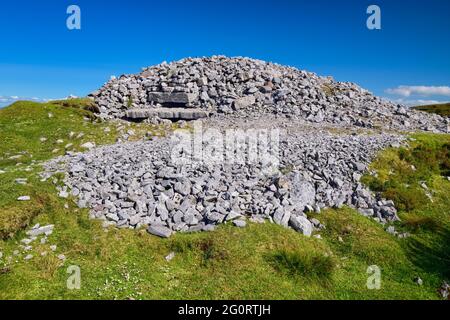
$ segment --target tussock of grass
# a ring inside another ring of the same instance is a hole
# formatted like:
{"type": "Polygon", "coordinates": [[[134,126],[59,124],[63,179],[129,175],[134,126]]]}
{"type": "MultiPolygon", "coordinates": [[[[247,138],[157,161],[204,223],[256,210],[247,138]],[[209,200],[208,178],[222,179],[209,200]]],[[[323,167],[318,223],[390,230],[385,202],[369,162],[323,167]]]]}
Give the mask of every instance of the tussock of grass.
{"type": "Polygon", "coordinates": [[[334,96],[338,94],[339,92],[339,90],[331,84],[325,83],[327,84],[322,85],[322,91],[324,92],[326,96],[334,96]]]}
{"type": "Polygon", "coordinates": [[[214,263],[216,261],[222,261],[226,260],[229,255],[226,249],[217,244],[218,240],[213,237],[206,239],[204,239],[197,244],[199,248],[202,253],[202,265],[206,265],[210,263],[214,263]]]}
{"type": "Polygon", "coordinates": [[[59,100],[55,100],[51,102],[51,104],[61,106],[66,108],[70,108],[84,110],[92,113],[99,112],[98,106],[96,105],[94,101],[88,98],[75,98],[73,99],[59,100]]]}
{"type": "Polygon", "coordinates": [[[424,191],[416,187],[409,187],[402,185],[391,184],[386,187],[386,191],[382,194],[385,198],[393,200],[397,204],[397,208],[404,211],[411,212],[422,207],[426,205],[429,200],[424,193],[424,191]]]}
{"type": "Polygon", "coordinates": [[[413,215],[415,214],[411,214],[404,217],[402,221],[402,225],[409,230],[416,232],[420,230],[439,231],[440,227],[439,223],[436,218],[432,217],[413,215]]]}
{"type": "Polygon", "coordinates": [[[316,280],[330,279],[335,267],[335,263],[331,256],[326,255],[312,254],[301,252],[291,251],[285,250],[279,250],[267,258],[269,260],[277,271],[282,272],[294,277],[299,276],[310,277],[316,280]]]}
{"type": "Polygon", "coordinates": [[[37,199],[32,205],[12,206],[3,208],[0,217],[0,238],[5,239],[14,236],[17,231],[22,229],[29,225],[33,218],[44,212],[44,207],[42,203],[42,199],[37,199]]]}
{"type": "Polygon", "coordinates": [[[177,238],[170,242],[169,248],[176,253],[184,254],[188,254],[193,252],[197,252],[200,264],[204,266],[215,263],[217,261],[224,261],[229,257],[229,253],[226,247],[215,237],[211,236],[212,237],[196,239],[194,240],[181,237],[177,238]]]}

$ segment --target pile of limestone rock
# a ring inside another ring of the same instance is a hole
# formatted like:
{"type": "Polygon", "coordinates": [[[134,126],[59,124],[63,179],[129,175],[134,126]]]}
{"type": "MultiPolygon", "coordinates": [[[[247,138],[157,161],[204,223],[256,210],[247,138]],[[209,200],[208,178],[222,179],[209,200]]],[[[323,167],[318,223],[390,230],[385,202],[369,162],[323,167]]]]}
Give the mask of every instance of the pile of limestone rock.
{"type": "MultiPolygon", "coordinates": [[[[398,219],[392,202],[378,198],[360,183],[360,178],[367,169],[367,165],[379,150],[403,142],[402,137],[384,134],[370,135],[334,135],[324,132],[284,132],[279,137],[279,141],[270,141],[269,145],[276,142],[277,148],[268,148],[272,156],[278,157],[277,166],[261,157],[251,163],[227,161],[225,155],[222,162],[216,163],[189,161],[182,163],[174,161],[174,153],[179,143],[176,136],[155,139],[150,141],[129,142],[96,148],[86,153],[69,154],[48,162],[43,177],[48,179],[56,172],[66,172],[64,185],[59,188],[60,194],[75,196],[80,207],[91,208],[91,217],[104,220],[107,226],[111,224],[123,228],[136,228],[147,226],[150,233],[165,237],[169,236],[174,232],[212,231],[216,225],[227,222],[243,228],[248,220],[255,222],[271,221],[286,227],[291,227],[304,234],[310,236],[314,229],[323,227],[317,219],[308,219],[308,212],[320,212],[325,208],[336,208],[346,205],[356,208],[364,215],[375,218],[382,223],[398,219]]],[[[208,148],[209,140],[203,142],[203,149],[208,148]]],[[[246,149],[250,142],[246,140],[246,149]]]]}
{"type": "Polygon", "coordinates": [[[354,84],[334,81],[331,77],[320,77],[313,73],[299,70],[295,68],[242,57],[232,58],[221,56],[215,56],[207,58],[189,58],[171,63],[164,63],[144,69],[140,74],[124,75],[107,83],[99,90],[89,95],[98,105],[99,117],[106,119],[117,118],[126,118],[139,120],[158,118],[174,120],[192,120],[206,117],[211,114],[231,114],[236,117],[261,116],[268,114],[297,119],[303,119],[313,123],[327,123],[371,128],[376,127],[401,130],[421,130],[447,132],[449,121],[439,116],[426,114],[383,100],[354,84]]]}

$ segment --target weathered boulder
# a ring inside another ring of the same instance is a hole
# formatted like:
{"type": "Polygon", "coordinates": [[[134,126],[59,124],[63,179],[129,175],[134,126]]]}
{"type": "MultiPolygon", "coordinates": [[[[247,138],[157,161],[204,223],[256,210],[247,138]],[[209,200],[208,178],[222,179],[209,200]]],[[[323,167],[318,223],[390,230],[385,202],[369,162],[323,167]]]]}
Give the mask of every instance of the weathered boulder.
{"type": "Polygon", "coordinates": [[[290,220],[290,224],[294,230],[298,231],[299,232],[308,237],[312,236],[313,227],[312,223],[305,217],[300,215],[291,215],[290,220]]]}
{"type": "Polygon", "coordinates": [[[282,226],[287,227],[291,216],[291,214],[290,210],[279,207],[275,212],[273,218],[274,222],[282,226]]]}
{"type": "Polygon", "coordinates": [[[296,174],[293,179],[292,184],[291,182],[292,188],[292,197],[294,204],[298,209],[302,211],[307,205],[313,205],[315,202],[316,193],[316,189],[314,185],[310,182],[303,178],[300,174],[296,174]]]}
{"type": "Polygon", "coordinates": [[[169,238],[172,234],[172,230],[164,226],[158,225],[153,225],[148,227],[147,231],[151,234],[164,238],[169,238]]]}

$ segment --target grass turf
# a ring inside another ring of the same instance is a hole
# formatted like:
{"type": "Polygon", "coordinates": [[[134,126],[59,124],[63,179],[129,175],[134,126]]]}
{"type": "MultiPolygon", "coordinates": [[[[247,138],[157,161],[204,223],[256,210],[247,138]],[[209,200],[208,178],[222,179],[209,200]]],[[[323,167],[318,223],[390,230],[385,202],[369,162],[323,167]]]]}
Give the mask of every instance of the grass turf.
{"type": "Polygon", "coordinates": [[[432,105],[420,106],[414,107],[414,109],[430,113],[435,113],[445,117],[450,117],[450,103],[445,103],[443,104],[436,104],[432,105]]]}

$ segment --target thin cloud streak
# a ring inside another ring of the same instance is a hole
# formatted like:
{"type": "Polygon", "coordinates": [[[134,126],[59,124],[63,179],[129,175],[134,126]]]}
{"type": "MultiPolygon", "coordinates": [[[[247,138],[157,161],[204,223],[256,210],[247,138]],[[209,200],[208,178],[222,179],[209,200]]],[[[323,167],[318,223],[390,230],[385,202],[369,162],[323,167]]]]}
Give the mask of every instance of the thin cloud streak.
{"type": "Polygon", "coordinates": [[[396,88],[392,88],[385,90],[388,94],[401,96],[406,98],[415,95],[426,97],[429,96],[446,96],[450,97],[450,86],[405,86],[403,85],[396,88]]]}

